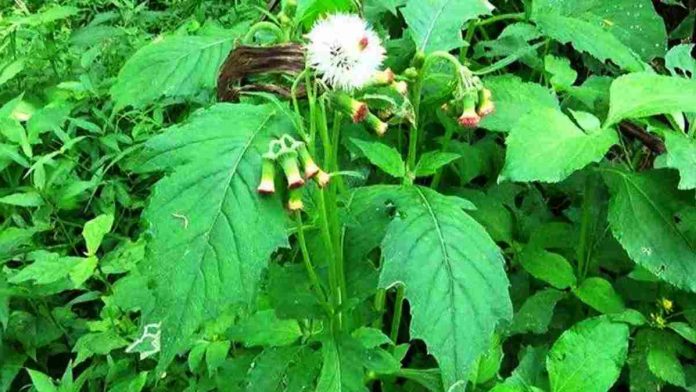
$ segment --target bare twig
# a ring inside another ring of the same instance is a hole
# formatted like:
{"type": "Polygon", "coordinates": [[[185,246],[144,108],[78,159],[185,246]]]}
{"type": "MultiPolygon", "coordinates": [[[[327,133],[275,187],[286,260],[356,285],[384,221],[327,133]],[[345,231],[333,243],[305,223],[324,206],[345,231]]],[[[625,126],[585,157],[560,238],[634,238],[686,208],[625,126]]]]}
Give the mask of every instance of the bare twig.
{"type": "Polygon", "coordinates": [[[625,135],[638,140],[652,152],[657,155],[663,154],[666,150],[664,143],[660,138],[647,132],[640,127],[628,121],[622,121],[619,126],[619,130],[625,135]]]}

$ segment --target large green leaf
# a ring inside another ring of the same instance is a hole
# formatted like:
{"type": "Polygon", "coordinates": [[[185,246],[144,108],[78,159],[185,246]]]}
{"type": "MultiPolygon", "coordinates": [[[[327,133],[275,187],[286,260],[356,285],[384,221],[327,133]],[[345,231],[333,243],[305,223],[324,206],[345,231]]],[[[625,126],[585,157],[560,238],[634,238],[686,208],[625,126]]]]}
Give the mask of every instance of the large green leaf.
{"type": "MultiPolygon", "coordinates": [[[[574,45],[588,38],[592,38],[591,33],[597,32],[595,48],[600,51],[601,45],[609,44],[610,36],[640,56],[645,61],[664,56],[667,45],[667,34],[663,20],[656,12],[650,0],[615,0],[611,1],[599,0],[534,0],[532,13],[533,17],[543,20],[546,15],[558,15],[574,19],[571,23],[581,25],[586,25],[589,29],[571,40],[574,45]]],[[[613,60],[611,52],[600,52],[613,60]]],[[[550,31],[555,32],[554,28],[563,28],[555,25],[550,31]]],[[[620,57],[624,54],[615,54],[620,57]]]]}
{"type": "Polygon", "coordinates": [[[629,332],[629,328],[626,324],[614,323],[603,318],[594,318],[582,321],[563,333],[554,344],[547,357],[547,368],[550,380],[551,392],[606,392],[618,378],[622,367],[627,355],[629,332]]]}
{"type": "Polygon", "coordinates": [[[357,340],[347,335],[334,338],[326,337],[322,342],[323,365],[317,383],[317,392],[362,392],[367,391],[363,381],[364,374],[363,365],[365,358],[365,349],[357,340]]]}
{"type": "Polygon", "coordinates": [[[615,169],[605,169],[602,174],[610,188],[611,198],[608,215],[609,224],[614,235],[634,261],[662,279],[686,290],[696,291],[696,243],[680,229],[675,220],[675,214],[686,208],[693,208],[693,197],[687,193],[677,191],[675,173],[669,171],[659,170],[642,173],[630,173],[615,169]]]}
{"type": "Polygon", "coordinates": [[[187,124],[173,127],[147,142],[146,151],[138,164],[139,171],[166,171],[171,173],[157,183],[143,216],[150,225],[150,238],[144,272],[154,285],[156,299],[155,308],[148,318],[151,322],[161,322],[161,365],[166,365],[203,321],[216,316],[224,308],[234,304],[250,303],[254,298],[261,273],[272,251],[287,244],[282,204],[276,196],[260,197],[254,189],[260,175],[261,155],[266,149],[270,139],[292,130],[292,122],[279,107],[270,105],[256,106],[245,104],[219,104],[195,115],[187,124]]]}
{"type": "Polygon", "coordinates": [[[512,309],[508,291],[508,283],[503,267],[504,261],[497,246],[481,226],[462,210],[462,200],[441,195],[427,188],[410,186],[406,187],[380,187],[384,193],[393,193],[397,214],[390,224],[382,243],[384,263],[380,278],[380,287],[389,287],[400,282],[405,285],[405,294],[411,306],[411,338],[423,340],[440,365],[444,382],[448,388],[455,384],[463,391],[473,362],[488,348],[491,336],[499,321],[511,318],[512,309]]]}
{"type": "Polygon", "coordinates": [[[648,117],[653,115],[677,112],[693,112],[696,107],[696,81],[677,77],[664,76],[645,72],[647,73],[632,73],[618,78],[611,84],[610,101],[610,110],[606,121],[607,125],[615,124],[624,119],[648,117]]]}
{"type": "Polygon", "coordinates": [[[118,77],[110,92],[119,109],[130,105],[137,108],[150,104],[162,97],[171,97],[178,98],[195,96],[207,89],[211,90],[216,84],[218,69],[230,51],[235,34],[229,32],[225,35],[203,36],[174,36],[155,41],[141,48],[128,60],[119,73],[118,77]]]}
{"type": "Polygon", "coordinates": [[[481,123],[481,127],[491,130],[501,132],[507,132],[526,114],[537,109],[542,108],[559,109],[559,104],[557,99],[550,89],[535,83],[525,82],[517,76],[509,74],[507,75],[491,77],[484,80],[484,84],[491,90],[496,107],[495,111],[490,115],[485,117],[481,123]]]}
{"type": "Polygon", "coordinates": [[[418,49],[428,53],[441,50],[448,51],[461,46],[463,42],[461,34],[461,30],[465,22],[481,15],[491,14],[485,0],[409,0],[401,10],[418,49]]]}
{"type": "Polygon", "coordinates": [[[580,169],[592,162],[596,162],[602,159],[611,146],[618,142],[616,131],[610,129],[593,131],[585,133],[560,111],[552,109],[539,109],[524,116],[510,132],[506,141],[508,147],[505,165],[499,178],[517,181],[533,181],[556,182],[563,180],[575,171],[580,169]]]}

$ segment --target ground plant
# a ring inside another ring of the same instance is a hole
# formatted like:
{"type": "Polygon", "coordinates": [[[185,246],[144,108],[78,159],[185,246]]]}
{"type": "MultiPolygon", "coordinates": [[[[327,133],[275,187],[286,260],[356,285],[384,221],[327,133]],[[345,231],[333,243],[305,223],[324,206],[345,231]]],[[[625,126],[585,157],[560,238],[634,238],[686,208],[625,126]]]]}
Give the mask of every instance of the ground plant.
{"type": "Polygon", "coordinates": [[[696,391],[696,64],[693,39],[696,0],[2,0],[0,12],[0,391],[76,392],[80,391],[419,392],[513,392],[696,391]]]}

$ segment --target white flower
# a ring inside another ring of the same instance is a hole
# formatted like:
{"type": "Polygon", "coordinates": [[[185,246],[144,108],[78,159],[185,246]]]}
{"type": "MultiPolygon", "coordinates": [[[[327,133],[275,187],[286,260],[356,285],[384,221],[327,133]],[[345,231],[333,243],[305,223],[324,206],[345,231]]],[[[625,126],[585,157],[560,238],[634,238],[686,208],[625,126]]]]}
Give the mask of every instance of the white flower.
{"type": "Polygon", "coordinates": [[[365,86],[379,69],[384,58],[385,51],[377,34],[358,15],[340,14],[334,14],[316,23],[308,35],[309,42],[307,46],[308,59],[309,65],[315,69],[325,82],[334,88],[348,91],[365,86]]]}

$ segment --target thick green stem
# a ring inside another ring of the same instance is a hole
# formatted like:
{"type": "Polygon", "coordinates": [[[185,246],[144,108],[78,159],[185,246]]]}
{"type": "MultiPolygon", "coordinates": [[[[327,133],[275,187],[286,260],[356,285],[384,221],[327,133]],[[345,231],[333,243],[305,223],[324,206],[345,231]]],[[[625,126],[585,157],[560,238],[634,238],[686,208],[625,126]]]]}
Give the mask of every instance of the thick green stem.
{"type": "MultiPolygon", "coordinates": [[[[446,127],[444,139],[442,145],[442,150],[447,152],[448,147],[453,135],[453,127],[446,127]]],[[[437,171],[431,183],[431,188],[436,189],[438,188],[442,175],[444,169],[440,167],[437,171]]]]}
{"type": "Polygon", "coordinates": [[[478,21],[478,26],[484,26],[502,21],[511,20],[522,20],[526,17],[524,13],[511,13],[507,14],[502,14],[498,15],[482,20],[478,21]]]}
{"type": "Polygon", "coordinates": [[[392,342],[396,343],[398,338],[400,323],[401,325],[401,320],[403,308],[403,304],[405,295],[405,291],[404,286],[401,285],[397,287],[392,323],[391,326],[390,337],[392,342]]]}
{"type": "Polygon", "coordinates": [[[295,215],[297,227],[297,235],[304,264],[308,274],[309,279],[316,294],[329,314],[333,313],[328,305],[326,298],[326,295],[323,290],[313,265],[310,258],[305,239],[302,219],[300,211],[296,211],[295,215]]]}

